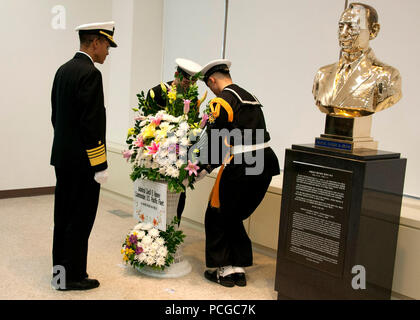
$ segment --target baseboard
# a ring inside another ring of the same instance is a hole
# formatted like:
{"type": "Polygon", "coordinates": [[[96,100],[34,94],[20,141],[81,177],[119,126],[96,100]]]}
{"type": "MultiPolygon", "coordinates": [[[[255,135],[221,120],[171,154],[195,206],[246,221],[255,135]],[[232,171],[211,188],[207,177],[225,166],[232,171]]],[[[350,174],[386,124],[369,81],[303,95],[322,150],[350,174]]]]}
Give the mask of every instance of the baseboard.
{"type": "Polygon", "coordinates": [[[26,188],[24,189],[4,190],[0,190],[0,199],[12,198],[21,197],[27,197],[45,195],[54,194],[55,189],[54,185],[50,187],[26,188]]]}

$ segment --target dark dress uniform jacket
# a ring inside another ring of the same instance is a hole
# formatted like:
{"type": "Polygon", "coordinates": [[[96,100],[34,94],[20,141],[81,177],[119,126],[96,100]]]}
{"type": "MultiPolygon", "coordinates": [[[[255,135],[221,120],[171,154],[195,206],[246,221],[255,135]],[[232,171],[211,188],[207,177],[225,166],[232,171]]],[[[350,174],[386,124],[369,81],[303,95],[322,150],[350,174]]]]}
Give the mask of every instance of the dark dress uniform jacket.
{"type": "MultiPolygon", "coordinates": [[[[211,194],[205,217],[206,247],[206,265],[211,268],[231,265],[241,267],[251,266],[253,262],[252,246],[243,224],[243,220],[247,219],[255,210],[263,199],[273,177],[281,172],[277,157],[270,147],[254,151],[247,151],[243,153],[236,153],[228,164],[220,170],[211,194]],[[247,169],[257,166],[261,166],[259,172],[254,174],[247,173],[247,169]],[[254,156],[257,163],[246,163],[247,156],[254,156]],[[256,156],[259,151],[260,157],[256,156]]],[[[270,140],[270,136],[267,130],[261,104],[256,97],[235,84],[225,87],[218,97],[210,101],[212,113],[209,118],[208,133],[210,149],[208,157],[212,160],[213,147],[224,143],[235,146],[242,145],[246,146],[263,144],[270,140]],[[232,139],[232,135],[221,136],[217,141],[212,141],[211,133],[213,129],[218,130],[225,129],[242,133],[241,139],[232,139]],[[258,129],[260,136],[256,135],[258,129]],[[253,133],[247,135],[247,131],[253,133]]],[[[220,163],[210,163],[210,170],[220,165],[220,163]]],[[[220,156],[224,153],[219,151],[220,156]]]]}
{"type": "Polygon", "coordinates": [[[88,241],[96,216],[100,190],[100,186],[94,179],[95,172],[105,170],[107,166],[105,140],[105,132],[106,124],[102,80],[101,74],[88,55],[78,52],[72,59],[60,67],[56,73],[52,90],[52,124],[54,128],[54,138],[51,157],[51,164],[55,166],[56,180],[54,211],[53,262],[53,266],[59,265],[64,267],[66,272],[66,281],[80,281],[87,277],[87,263],[88,241]]]}
{"type": "Polygon", "coordinates": [[[73,58],[58,69],[54,80],[51,99],[52,103],[52,122],[54,129],[54,138],[51,157],[51,164],[59,168],[68,167],[91,167],[94,172],[105,170],[107,166],[105,141],[106,123],[106,117],[101,73],[87,55],[78,52],[73,58]]]}

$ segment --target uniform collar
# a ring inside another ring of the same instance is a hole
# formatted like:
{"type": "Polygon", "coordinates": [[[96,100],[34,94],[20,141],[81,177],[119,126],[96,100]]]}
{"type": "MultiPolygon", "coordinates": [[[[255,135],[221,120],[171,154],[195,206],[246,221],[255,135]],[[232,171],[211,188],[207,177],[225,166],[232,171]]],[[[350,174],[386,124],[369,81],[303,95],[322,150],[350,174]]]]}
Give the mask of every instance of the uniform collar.
{"type": "Polygon", "coordinates": [[[95,62],[93,60],[90,56],[90,55],[85,52],[81,51],[77,51],[77,53],[82,54],[88,57],[89,57],[89,58],[92,62],[93,63],[95,62]]]}

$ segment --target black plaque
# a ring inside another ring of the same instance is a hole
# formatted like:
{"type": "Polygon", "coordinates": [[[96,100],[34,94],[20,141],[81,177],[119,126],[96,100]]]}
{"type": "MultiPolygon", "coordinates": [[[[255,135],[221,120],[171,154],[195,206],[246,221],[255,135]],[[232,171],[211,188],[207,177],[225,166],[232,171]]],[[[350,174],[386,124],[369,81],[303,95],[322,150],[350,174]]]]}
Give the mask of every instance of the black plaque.
{"type": "Polygon", "coordinates": [[[398,153],[366,149],[362,149],[352,153],[320,149],[310,145],[293,145],[291,149],[286,149],[282,195],[275,288],[279,299],[390,299],[391,295],[406,163],[406,159],[402,159],[398,153]],[[358,273],[361,268],[364,275],[363,286],[357,286],[358,273]]]}
{"type": "Polygon", "coordinates": [[[289,207],[290,211],[287,232],[287,249],[286,254],[288,258],[322,271],[341,277],[343,272],[343,263],[345,254],[345,244],[348,216],[348,210],[350,197],[352,172],[323,166],[318,166],[303,162],[293,161],[292,170],[292,187],[289,207]]]}

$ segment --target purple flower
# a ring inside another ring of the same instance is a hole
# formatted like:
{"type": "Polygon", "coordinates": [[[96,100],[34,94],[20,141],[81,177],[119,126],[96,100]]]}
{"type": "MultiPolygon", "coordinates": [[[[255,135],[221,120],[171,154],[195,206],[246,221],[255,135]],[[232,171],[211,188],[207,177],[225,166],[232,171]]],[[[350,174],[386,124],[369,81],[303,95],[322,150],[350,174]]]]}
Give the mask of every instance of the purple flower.
{"type": "Polygon", "coordinates": [[[138,246],[135,251],[136,255],[138,255],[142,253],[143,253],[144,250],[143,249],[141,246],[138,246]]]}
{"type": "Polygon", "coordinates": [[[136,235],[130,235],[129,240],[131,244],[133,244],[137,243],[138,238],[137,237],[136,235]]]}

